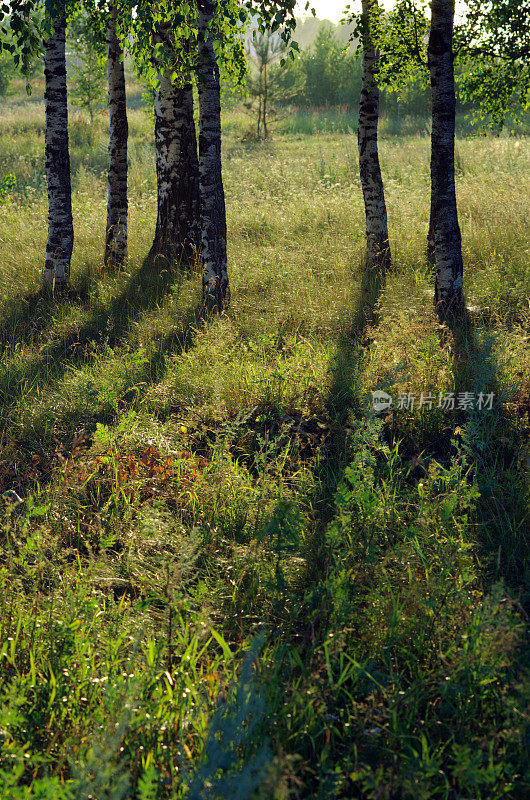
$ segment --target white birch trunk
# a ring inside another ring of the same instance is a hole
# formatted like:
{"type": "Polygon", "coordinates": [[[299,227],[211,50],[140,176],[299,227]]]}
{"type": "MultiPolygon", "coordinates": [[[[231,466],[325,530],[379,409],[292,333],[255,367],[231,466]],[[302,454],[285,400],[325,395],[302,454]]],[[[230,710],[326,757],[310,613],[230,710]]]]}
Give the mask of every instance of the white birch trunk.
{"type": "Polygon", "coordinates": [[[454,13],[455,5],[454,0],[431,0],[431,25],[428,48],[432,104],[431,165],[431,210],[433,221],[436,278],[435,285],[435,303],[442,316],[461,312],[464,306],[463,287],[463,267],[461,247],[461,236],[458,219],[456,199],[454,161],[455,111],[456,107],[452,47],[454,13]]]}
{"type": "Polygon", "coordinates": [[[199,15],[199,49],[198,84],[200,105],[199,138],[199,180],[202,224],[201,234],[203,269],[203,294],[205,302],[221,308],[229,302],[230,294],[227,264],[227,251],[226,240],[227,236],[225,202],[221,161],[221,119],[219,70],[215,56],[211,29],[215,13],[215,5],[213,0],[197,0],[199,15]]]}
{"type": "Polygon", "coordinates": [[[74,237],[71,200],[70,160],[69,153],[65,49],[66,17],[64,0],[46,0],[47,34],[44,45],[45,51],[45,154],[49,212],[48,238],[43,279],[45,288],[59,288],[68,284],[74,237]]]}
{"type": "Polygon", "coordinates": [[[110,120],[108,190],[107,222],[104,260],[105,264],[118,266],[124,263],[127,256],[127,223],[128,211],[127,180],[128,166],[127,162],[128,126],[126,103],[126,92],[123,53],[117,36],[116,27],[118,12],[115,4],[110,4],[107,34],[108,82],[109,112],[110,120]]]}
{"type": "Polygon", "coordinates": [[[155,95],[155,132],[158,212],[155,235],[150,254],[151,259],[161,255],[178,263],[193,263],[200,251],[199,190],[197,143],[193,111],[193,92],[191,82],[181,86],[171,82],[170,70],[166,70],[165,74],[159,74],[160,86],[155,95]]]}
{"type": "Polygon", "coordinates": [[[377,5],[377,0],[362,0],[363,24],[363,62],[362,83],[359,114],[358,141],[360,176],[365,207],[367,248],[367,262],[370,267],[387,266],[391,258],[389,242],[386,205],[378,152],[379,91],[376,78],[376,69],[377,56],[370,30],[370,10],[377,5]]]}

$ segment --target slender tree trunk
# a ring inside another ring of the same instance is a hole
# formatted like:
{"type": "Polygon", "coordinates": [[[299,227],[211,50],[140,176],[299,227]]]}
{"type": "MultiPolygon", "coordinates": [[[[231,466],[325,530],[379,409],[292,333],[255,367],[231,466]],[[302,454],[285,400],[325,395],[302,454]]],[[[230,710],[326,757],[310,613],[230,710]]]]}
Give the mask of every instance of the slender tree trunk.
{"type": "Polygon", "coordinates": [[[128,167],[127,160],[128,128],[124,66],[121,47],[116,32],[118,13],[116,6],[111,4],[107,35],[108,75],[108,83],[110,122],[108,190],[107,222],[104,264],[118,266],[124,263],[127,256],[127,224],[128,212],[127,179],[128,167]]]}
{"type": "Polygon", "coordinates": [[[199,161],[199,175],[202,225],[203,291],[205,302],[221,308],[229,302],[230,294],[227,264],[227,251],[226,240],[227,236],[225,202],[221,162],[221,117],[219,69],[215,58],[211,28],[214,18],[215,5],[213,0],[197,0],[199,15],[199,52],[198,81],[200,106],[199,161]]]}
{"type": "Polygon", "coordinates": [[[268,89],[267,66],[265,63],[264,68],[264,84],[263,107],[263,117],[264,135],[264,139],[267,140],[268,138],[267,115],[268,89]]]}
{"type": "Polygon", "coordinates": [[[257,132],[257,139],[260,140],[261,136],[261,131],[262,109],[262,98],[263,94],[262,89],[263,85],[262,78],[263,73],[263,69],[260,65],[259,85],[258,102],[258,109],[257,132]]]}
{"type": "Polygon", "coordinates": [[[68,284],[74,237],[71,198],[70,160],[69,153],[65,47],[66,17],[64,0],[46,0],[47,34],[45,42],[45,152],[49,213],[49,224],[45,266],[43,278],[44,286],[50,288],[57,288],[68,284]]]}
{"type": "Polygon", "coordinates": [[[463,290],[463,267],[461,247],[461,235],[458,220],[455,185],[454,152],[455,126],[455,93],[452,46],[454,13],[455,5],[454,0],[432,0],[431,25],[428,48],[432,104],[431,165],[431,207],[433,220],[436,274],[435,289],[435,302],[441,315],[460,313],[464,305],[463,290]]]}
{"type": "Polygon", "coordinates": [[[370,10],[377,6],[377,0],[362,0],[363,26],[363,67],[359,117],[358,137],[360,176],[365,206],[367,245],[367,261],[369,266],[387,266],[391,258],[388,233],[387,214],[378,151],[378,140],[377,135],[379,111],[379,90],[376,78],[376,51],[370,31],[370,10]]]}
{"type": "Polygon", "coordinates": [[[92,85],[92,49],[90,46],[90,51],[88,74],[88,97],[89,109],[90,123],[92,127],[94,121],[93,112],[93,108],[92,85]]]}
{"type": "Polygon", "coordinates": [[[180,263],[192,263],[200,249],[199,192],[199,171],[196,134],[193,113],[193,92],[191,83],[179,86],[171,81],[170,70],[166,70],[165,74],[159,74],[160,87],[155,94],[155,130],[158,210],[155,235],[150,254],[152,258],[161,255],[172,261],[180,263]]]}

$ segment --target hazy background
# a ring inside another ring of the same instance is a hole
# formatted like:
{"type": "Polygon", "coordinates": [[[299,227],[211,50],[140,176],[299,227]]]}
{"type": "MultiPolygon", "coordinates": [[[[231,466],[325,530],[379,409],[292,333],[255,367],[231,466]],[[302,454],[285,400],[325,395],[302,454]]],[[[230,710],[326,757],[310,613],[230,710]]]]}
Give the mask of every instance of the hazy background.
{"type": "MultiPolygon", "coordinates": [[[[345,6],[349,3],[350,7],[355,11],[360,10],[360,3],[357,3],[352,0],[313,0],[310,4],[310,8],[314,8],[318,17],[322,19],[328,19],[335,22],[339,21],[342,17],[345,6]]],[[[304,16],[310,12],[305,11],[306,0],[298,0],[297,7],[300,16],[304,16]]],[[[389,8],[394,4],[391,0],[385,0],[381,3],[384,7],[389,8]]]]}

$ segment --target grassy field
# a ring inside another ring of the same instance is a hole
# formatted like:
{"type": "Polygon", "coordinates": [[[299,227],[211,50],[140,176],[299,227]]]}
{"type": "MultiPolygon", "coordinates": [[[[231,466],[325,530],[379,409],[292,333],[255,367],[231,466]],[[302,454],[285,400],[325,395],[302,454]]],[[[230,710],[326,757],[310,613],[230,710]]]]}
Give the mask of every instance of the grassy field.
{"type": "Polygon", "coordinates": [[[71,294],[60,301],[39,294],[47,230],[42,106],[14,103],[0,108],[0,348],[0,490],[16,490],[22,502],[5,495],[0,544],[0,789],[1,798],[263,798],[384,798],[489,800],[528,797],[530,724],[528,625],[530,578],[528,533],[530,397],[528,198],[529,145],[525,138],[460,139],[457,144],[458,195],[471,323],[455,332],[440,326],[432,307],[433,281],[424,257],[429,208],[429,138],[393,135],[383,128],[381,148],[395,266],[384,284],[363,270],[364,222],[354,133],[284,125],[269,143],[242,141],[243,119],[236,111],[226,115],[224,155],[232,303],[228,312],[209,318],[200,307],[200,273],[143,265],[154,233],[156,206],[152,123],[142,110],[130,111],[130,261],[119,274],[106,274],[103,267],[108,126],[71,116],[75,243],[71,294]],[[369,394],[376,389],[397,393],[495,392],[493,411],[397,410],[375,416],[369,394]]]}

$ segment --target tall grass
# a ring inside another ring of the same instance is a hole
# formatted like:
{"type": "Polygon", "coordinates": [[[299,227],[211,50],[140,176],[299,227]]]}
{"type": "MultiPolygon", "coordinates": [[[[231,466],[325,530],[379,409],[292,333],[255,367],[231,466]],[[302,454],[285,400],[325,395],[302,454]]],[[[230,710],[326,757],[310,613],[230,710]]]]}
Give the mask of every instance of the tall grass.
{"type": "Polygon", "coordinates": [[[1,178],[11,174],[0,199],[0,399],[0,489],[4,492],[0,536],[0,794],[4,797],[220,798],[523,798],[527,796],[529,553],[527,537],[530,376],[526,181],[530,148],[522,136],[457,140],[458,197],[464,247],[466,292],[474,325],[454,332],[440,326],[432,308],[433,281],[424,256],[429,208],[429,143],[425,135],[383,135],[380,148],[395,266],[384,282],[363,270],[364,223],[354,128],[294,129],[261,143],[244,140],[244,121],[235,111],[225,116],[224,173],[227,197],[232,304],[225,314],[209,317],[200,306],[200,275],[164,265],[157,271],[144,264],[157,220],[153,144],[149,118],[140,109],[130,111],[130,258],[122,272],[108,274],[102,264],[106,203],[106,123],[71,117],[75,243],[71,295],[59,301],[38,293],[47,230],[42,154],[42,107],[36,103],[2,110],[1,178]],[[377,418],[368,401],[374,389],[398,392],[494,391],[493,412],[392,411],[377,418]]]}

